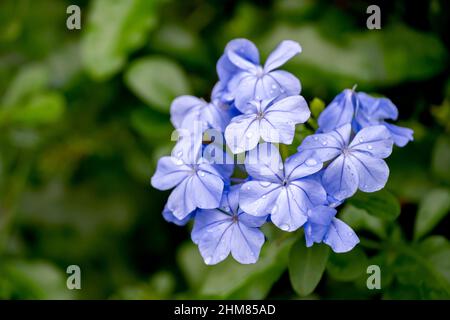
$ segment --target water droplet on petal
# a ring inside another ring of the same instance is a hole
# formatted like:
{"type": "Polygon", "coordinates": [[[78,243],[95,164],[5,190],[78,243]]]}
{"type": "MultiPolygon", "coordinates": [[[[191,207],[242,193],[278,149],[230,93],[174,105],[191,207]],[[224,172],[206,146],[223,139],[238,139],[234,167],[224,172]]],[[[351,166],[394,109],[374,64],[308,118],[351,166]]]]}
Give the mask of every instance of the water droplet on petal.
{"type": "Polygon", "coordinates": [[[323,146],[326,146],[328,144],[327,140],[323,140],[322,143],[323,146]]]}
{"type": "Polygon", "coordinates": [[[210,264],[212,259],[211,257],[206,257],[204,260],[206,264],[210,264]]]}
{"type": "Polygon", "coordinates": [[[177,159],[176,164],[178,165],[182,165],[183,164],[183,160],[181,159],[177,159]]]}
{"type": "Polygon", "coordinates": [[[317,165],[317,161],[313,158],[308,158],[305,162],[306,165],[309,166],[313,166],[317,165]]]}
{"type": "Polygon", "coordinates": [[[271,183],[267,181],[260,181],[259,183],[262,187],[266,188],[266,187],[270,186],[271,183]]]}
{"type": "Polygon", "coordinates": [[[252,188],[249,186],[248,185],[246,189],[249,190],[252,188]]]}
{"type": "Polygon", "coordinates": [[[178,152],[177,153],[177,157],[180,157],[184,154],[182,153],[184,152],[180,151],[178,152]]]}
{"type": "Polygon", "coordinates": [[[206,174],[202,171],[198,174],[202,177],[206,176],[204,175],[206,174]]]}
{"type": "Polygon", "coordinates": [[[275,214],[278,210],[278,206],[276,205],[275,204],[271,211],[271,214],[275,214]]]}
{"type": "Polygon", "coordinates": [[[261,98],[258,94],[256,97],[255,95],[256,100],[261,100],[261,98]]]}
{"type": "Polygon", "coordinates": [[[272,84],[271,88],[275,90],[276,88],[277,90],[277,86],[274,84],[272,84]]]}
{"type": "Polygon", "coordinates": [[[362,143],[364,141],[363,138],[359,138],[359,142],[362,143]]]}
{"type": "Polygon", "coordinates": [[[318,137],[316,136],[314,136],[313,139],[314,141],[318,141],[318,137]]]}
{"type": "Polygon", "coordinates": [[[283,93],[286,91],[282,88],[280,88],[280,92],[283,93]]]}
{"type": "Polygon", "coordinates": [[[265,199],[266,197],[266,195],[263,195],[262,198],[265,199]]]}
{"type": "Polygon", "coordinates": [[[370,150],[374,149],[373,148],[372,145],[368,144],[370,145],[367,145],[367,149],[370,150]]]}
{"type": "Polygon", "coordinates": [[[251,138],[253,135],[253,133],[252,132],[248,132],[246,135],[247,138],[251,138]]]}
{"type": "Polygon", "coordinates": [[[283,170],[283,163],[280,163],[279,166],[279,170],[283,170]]]}
{"type": "Polygon", "coordinates": [[[285,224],[282,224],[280,227],[280,229],[286,231],[290,229],[289,225],[285,224]]]}

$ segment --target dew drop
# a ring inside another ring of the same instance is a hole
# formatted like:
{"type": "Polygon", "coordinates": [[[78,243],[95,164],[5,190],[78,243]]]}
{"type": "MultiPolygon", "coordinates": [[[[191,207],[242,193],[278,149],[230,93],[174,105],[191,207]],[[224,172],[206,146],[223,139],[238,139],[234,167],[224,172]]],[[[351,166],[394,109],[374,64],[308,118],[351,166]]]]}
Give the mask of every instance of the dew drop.
{"type": "Polygon", "coordinates": [[[314,136],[313,139],[315,141],[319,140],[318,139],[318,137],[314,136]]]}
{"type": "Polygon", "coordinates": [[[313,158],[308,158],[305,162],[306,165],[309,166],[313,166],[317,165],[317,161],[313,158]]]}
{"type": "Polygon", "coordinates": [[[184,154],[182,153],[184,152],[180,151],[178,152],[177,153],[177,157],[179,158],[184,154]]]}
{"type": "Polygon", "coordinates": [[[204,260],[206,264],[210,264],[212,259],[211,257],[206,257],[204,260]]]}
{"type": "Polygon", "coordinates": [[[280,227],[280,229],[285,231],[289,230],[289,225],[285,224],[282,224],[280,227]]]}
{"type": "Polygon", "coordinates": [[[248,132],[246,135],[246,137],[250,139],[253,135],[253,133],[252,132],[248,132]]]}
{"type": "Polygon", "coordinates": [[[261,100],[261,98],[258,94],[256,97],[255,95],[256,100],[261,100]]]}
{"type": "Polygon", "coordinates": [[[327,140],[323,140],[322,143],[323,146],[326,146],[328,144],[327,140]]]}
{"type": "Polygon", "coordinates": [[[372,145],[368,144],[370,145],[367,145],[367,149],[370,150],[374,149],[373,148],[372,145]]]}
{"type": "Polygon", "coordinates": [[[263,195],[262,198],[265,199],[266,197],[266,195],[263,195]]]}
{"type": "Polygon", "coordinates": [[[271,214],[275,214],[278,210],[278,206],[276,205],[275,204],[272,210],[271,209],[271,214]]]}
{"type": "Polygon", "coordinates": [[[267,181],[260,181],[259,184],[263,187],[265,188],[270,186],[271,183],[267,181]]]}
{"type": "Polygon", "coordinates": [[[279,166],[279,170],[283,170],[283,163],[280,163],[279,166]]]}
{"type": "Polygon", "coordinates": [[[202,171],[198,174],[202,177],[206,176],[204,175],[206,174],[202,171]]]}
{"type": "Polygon", "coordinates": [[[249,190],[252,188],[249,186],[248,185],[246,189],[249,190]]]}
{"type": "Polygon", "coordinates": [[[363,138],[359,138],[359,142],[362,143],[364,141],[363,138]]]}
{"type": "Polygon", "coordinates": [[[277,90],[277,86],[274,84],[272,84],[271,88],[275,90],[276,88],[277,90]]]}
{"type": "Polygon", "coordinates": [[[283,93],[286,91],[282,88],[280,88],[280,92],[283,93]]]}

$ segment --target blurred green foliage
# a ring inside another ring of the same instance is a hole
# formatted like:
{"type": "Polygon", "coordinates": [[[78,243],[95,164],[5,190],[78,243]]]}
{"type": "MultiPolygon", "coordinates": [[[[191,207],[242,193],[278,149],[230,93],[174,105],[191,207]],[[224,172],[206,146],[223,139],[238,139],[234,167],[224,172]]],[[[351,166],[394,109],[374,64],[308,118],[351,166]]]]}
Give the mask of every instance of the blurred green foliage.
{"type": "Polygon", "coordinates": [[[5,0],[0,3],[0,199],[0,298],[31,299],[115,298],[120,299],[211,298],[358,298],[429,299],[450,297],[450,244],[448,239],[450,200],[450,149],[449,2],[444,0],[414,2],[403,0],[381,2],[382,30],[366,30],[368,1],[303,1],[135,0],[5,0]],[[306,127],[298,127],[293,149],[309,133],[323,107],[342,89],[358,84],[359,90],[386,95],[399,107],[401,124],[415,129],[415,141],[403,149],[396,148],[388,162],[392,173],[386,190],[372,194],[359,194],[339,209],[339,216],[359,232],[361,243],[353,252],[338,255],[320,246],[305,248],[301,232],[286,235],[269,226],[263,228],[268,239],[257,264],[244,266],[229,259],[215,267],[205,266],[189,236],[190,226],[181,228],[166,223],[160,214],[168,194],[152,189],[149,184],[157,159],[171,150],[169,112],[170,101],[179,94],[193,94],[207,98],[216,80],[215,63],[229,39],[245,36],[256,43],[265,57],[280,40],[291,39],[301,42],[304,52],[285,67],[301,79],[304,95],[311,104],[313,116],[306,127]],[[82,290],[66,290],[66,267],[73,264],[80,265],[82,272],[82,290]],[[65,9],[71,4],[80,5],[82,13],[82,30],[67,30],[65,9]],[[366,269],[369,264],[379,265],[382,273],[381,290],[368,290],[366,269]]]}

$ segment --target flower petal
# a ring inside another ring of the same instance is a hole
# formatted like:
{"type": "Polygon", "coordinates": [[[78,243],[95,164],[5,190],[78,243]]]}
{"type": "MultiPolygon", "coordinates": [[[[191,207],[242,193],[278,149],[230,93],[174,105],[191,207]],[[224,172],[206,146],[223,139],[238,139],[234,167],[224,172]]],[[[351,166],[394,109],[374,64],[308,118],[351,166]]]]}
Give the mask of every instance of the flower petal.
{"type": "Polygon", "coordinates": [[[295,231],[305,223],[307,219],[306,212],[303,211],[303,205],[298,201],[302,201],[299,199],[295,201],[295,195],[301,195],[298,191],[292,187],[282,187],[274,206],[273,207],[270,212],[271,216],[270,215],[271,220],[276,226],[282,230],[290,232],[295,231]]]}
{"type": "Polygon", "coordinates": [[[194,199],[196,206],[203,209],[210,209],[217,208],[220,204],[224,187],[224,182],[218,175],[210,173],[209,171],[199,169],[197,174],[192,177],[191,181],[191,185],[189,186],[190,192],[190,197],[194,199]]]}
{"type": "Polygon", "coordinates": [[[307,247],[313,246],[313,243],[321,243],[329,229],[332,220],[336,214],[336,209],[325,206],[318,206],[309,210],[308,211],[308,220],[305,226],[305,238],[307,247]]]}
{"type": "Polygon", "coordinates": [[[249,227],[260,227],[267,222],[267,216],[256,216],[248,214],[242,211],[241,211],[239,215],[239,221],[240,221],[244,224],[249,227]]]}
{"type": "Polygon", "coordinates": [[[372,125],[376,123],[373,121],[386,120],[384,119],[396,120],[398,117],[398,111],[397,107],[393,104],[391,100],[387,98],[376,98],[369,95],[363,92],[357,92],[357,98],[359,101],[359,112],[365,115],[365,118],[370,121],[372,125]]]}
{"type": "Polygon", "coordinates": [[[184,120],[187,115],[191,113],[197,113],[201,108],[207,104],[206,102],[196,97],[187,95],[183,95],[178,97],[174,99],[170,107],[171,121],[175,128],[181,128],[184,120]]]}
{"type": "Polygon", "coordinates": [[[232,222],[232,216],[221,211],[216,209],[198,209],[196,215],[196,216],[191,234],[192,241],[197,245],[200,240],[205,234],[213,232],[215,227],[223,223],[227,224],[232,222]]]}
{"type": "Polygon", "coordinates": [[[353,249],[355,245],[359,243],[359,239],[353,230],[349,226],[339,219],[333,218],[328,231],[325,237],[323,242],[330,246],[334,252],[338,253],[342,253],[347,252],[353,249]]]}
{"type": "Polygon", "coordinates": [[[192,176],[186,179],[185,179],[173,190],[169,196],[167,203],[167,207],[173,214],[177,219],[182,220],[193,211],[195,210],[197,206],[192,194],[191,182],[193,178],[192,176]]]}
{"type": "Polygon", "coordinates": [[[176,224],[178,226],[182,226],[186,225],[189,220],[195,215],[195,211],[189,214],[184,218],[180,220],[174,216],[173,212],[168,209],[166,204],[163,210],[162,214],[164,219],[168,222],[176,224]]]}
{"type": "Polygon", "coordinates": [[[314,152],[310,151],[302,151],[293,155],[286,159],[285,164],[285,172],[286,178],[290,180],[294,180],[308,176],[313,174],[319,171],[323,167],[323,163],[321,162],[320,158],[316,156],[314,152]]]}
{"type": "MultiPolygon", "coordinates": [[[[254,109],[247,105],[250,101],[255,99],[256,96],[261,95],[261,88],[262,82],[260,83],[260,79],[253,75],[249,75],[242,78],[237,87],[235,91],[235,105],[237,109],[243,113],[248,113],[251,109],[252,113],[254,109]]],[[[261,99],[261,96],[258,97],[261,99]]]]}
{"type": "Polygon", "coordinates": [[[384,122],[384,126],[388,129],[395,144],[396,145],[400,147],[404,147],[409,141],[413,141],[413,130],[411,129],[398,126],[384,122]]]}
{"type": "Polygon", "coordinates": [[[245,212],[252,215],[259,216],[265,216],[269,214],[274,206],[279,194],[281,190],[281,185],[264,181],[250,181],[243,184],[240,191],[240,195],[239,204],[241,209],[245,212]]]}
{"type": "Polygon", "coordinates": [[[259,122],[256,118],[256,114],[248,114],[235,117],[232,120],[225,130],[225,137],[228,145],[230,149],[234,154],[241,153],[245,151],[254,149],[257,145],[259,141],[260,137],[259,126],[259,122]]]}
{"type": "Polygon", "coordinates": [[[159,159],[156,171],[151,179],[151,185],[155,188],[161,190],[167,190],[172,188],[181,183],[185,179],[189,176],[190,171],[192,170],[190,166],[184,164],[182,160],[171,157],[166,156],[159,159]]]}
{"type": "Polygon", "coordinates": [[[317,157],[323,162],[330,160],[341,154],[343,148],[347,146],[350,137],[351,131],[351,127],[350,123],[345,125],[327,133],[317,134],[312,135],[308,136],[303,140],[301,145],[298,147],[298,151],[309,150],[314,151],[317,157]]]}
{"type": "Polygon", "coordinates": [[[374,192],[379,190],[383,188],[388,180],[389,174],[389,169],[385,161],[379,158],[375,158],[363,152],[353,152],[350,157],[351,161],[356,169],[358,173],[359,181],[359,189],[365,192],[374,192]]]}
{"type": "Polygon", "coordinates": [[[349,146],[350,149],[365,153],[377,158],[386,158],[391,154],[393,145],[393,140],[391,139],[391,135],[385,126],[380,125],[378,126],[372,126],[364,128],[358,132],[349,146]]]}
{"type": "Polygon", "coordinates": [[[315,180],[307,178],[304,178],[289,182],[289,188],[292,193],[293,200],[298,204],[298,208],[304,213],[307,213],[308,209],[321,205],[325,204],[327,200],[327,194],[325,190],[321,184],[315,180]]]}
{"type": "Polygon", "coordinates": [[[283,163],[278,149],[275,145],[268,143],[261,143],[254,149],[248,152],[245,161],[245,166],[246,170],[251,177],[256,180],[268,181],[278,183],[280,183],[283,178],[283,163]]]}
{"type": "Polygon", "coordinates": [[[277,68],[284,64],[293,57],[298,54],[302,51],[300,44],[294,41],[290,40],[285,40],[280,43],[272,52],[267,59],[264,66],[264,71],[268,72],[277,68]]]}
{"type": "Polygon", "coordinates": [[[264,234],[257,228],[249,227],[243,223],[239,222],[234,224],[232,228],[231,247],[231,254],[235,260],[242,264],[249,264],[254,263],[258,260],[261,248],[265,241],[264,234]]]}
{"type": "Polygon", "coordinates": [[[345,156],[341,155],[329,164],[330,165],[326,168],[322,178],[323,185],[327,192],[332,196],[338,200],[342,200],[351,196],[355,193],[358,187],[359,181],[358,176],[358,172],[352,161],[345,156]]]}
{"type": "Polygon", "coordinates": [[[202,236],[198,242],[199,250],[204,260],[205,264],[209,265],[213,265],[218,263],[224,260],[229,254],[231,250],[231,243],[233,232],[233,225],[235,224],[229,221],[217,224],[209,228],[207,233],[202,236]]]}
{"type": "MultiPolygon", "coordinates": [[[[284,94],[288,96],[292,95],[296,95],[300,94],[301,90],[301,84],[299,79],[289,72],[282,70],[276,70],[272,71],[264,76],[264,83],[266,83],[267,79],[274,79],[275,83],[279,88],[280,95],[284,94]]],[[[270,88],[273,89],[273,84],[271,84],[270,88]]]]}
{"type": "Polygon", "coordinates": [[[328,132],[347,124],[351,123],[357,103],[357,100],[353,90],[346,89],[341,93],[334,98],[332,102],[328,105],[320,115],[318,119],[319,129],[322,132],[328,132]]]}

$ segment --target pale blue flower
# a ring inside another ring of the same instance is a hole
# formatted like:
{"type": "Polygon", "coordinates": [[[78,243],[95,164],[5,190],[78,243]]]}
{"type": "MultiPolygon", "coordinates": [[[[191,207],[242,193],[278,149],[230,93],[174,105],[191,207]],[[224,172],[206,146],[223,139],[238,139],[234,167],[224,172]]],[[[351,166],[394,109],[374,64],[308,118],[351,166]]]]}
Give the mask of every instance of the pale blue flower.
{"type": "Polygon", "coordinates": [[[231,186],[229,191],[224,192],[220,205],[215,209],[200,209],[196,214],[194,226],[192,232],[192,239],[198,246],[201,254],[206,264],[213,265],[223,261],[231,253],[234,259],[243,264],[255,263],[258,259],[261,248],[264,242],[264,235],[259,229],[266,221],[266,217],[257,217],[246,214],[239,207],[239,193],[240,185],[231,186]]]}
{"type": "Polygon", "coordinates": [[[240,201],[240,206],[245,212],[255,216],[264,216],[270,213],[270,219],[276,226],[285,231],[293,231],[299,228],[306,222],[308,209],[326,203],[326,192],[320,183],[306,177],[322,169],[322,162],[312,152],[303,152],[295,154],[287,159],[284,165],[276,147],[271,144],[264,143],[248,153],[246,160],[246,169],[252,180],[243,184],[241,188],[240,201]]]}
{"type": "Polygon", "coordinates": [[[267,142],[291,144],[295,133],[295,124],[303,123],[309,118],[310,114],[307,104],[303,97],[298,95],[284,98],[280,100],[275,100],[251,101],[246,109],[245,114],[234,117],[225,130],[225,137],[228,145],[233,153],[240,153],[255,148],[261,138],[267,142]]]}
{"type": "Polygon", "coordinates": [[[282,41],[272,53],[268,57],[264,66],[260,66],[258,49],[251,41],[244,39],[235,39],[228,43],[223,54],[217,64],[217,71],[224,90],[223,91],[224,99],[230,101],[234,100],[235,105],[244,114],[248,107],[247,103],[252,100],[260,100],[271,99],[280,96],[298,95],[301,90],[300,81],[294,76],[288,72],[276,69],[301,52],[301,47],[297,42],[288,40],[282,41]]]}
{"type": "Polygon", "coordinates": [[[351,142],[350,141],[352,131],[350,123],[332,131],[321,134],[316,134],[306,137],[298,149],[300,151],[314,151],[317,157],[323,162],[332,160],[324,170],[322,178],[322,183],[328,194],[338,200],[342,200],[351,196],[359,189],[365,192],[372,192],[377,191],[384,187],[387,181],[389,174],[389,168],[383,159],[389,156],[392,151],[393,142],[389,131],[383,126],[373,126],[364,128],[358,132],[351,142]]]}

